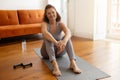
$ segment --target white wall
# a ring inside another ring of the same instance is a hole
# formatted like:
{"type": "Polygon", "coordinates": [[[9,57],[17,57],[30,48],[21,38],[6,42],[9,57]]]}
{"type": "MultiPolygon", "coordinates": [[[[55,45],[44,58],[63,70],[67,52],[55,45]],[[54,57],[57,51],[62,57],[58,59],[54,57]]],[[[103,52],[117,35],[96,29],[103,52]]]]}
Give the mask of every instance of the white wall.
{"type": "Polygon", "coordinates": [[[107,0],[69,0],[68,5],[69,3],[68,18],[69,16],[68,22],[69,26],[72,31],[73,35],[85,38],[93,39],[94,40],[101,39],[105,38],[106,28],[106,14],[107,10],[106,9],[107,5],[106,7],[107,0]]]}
{"type": "Polygon", "coordinates": [[[76,21],[75,23],[76,27],[75,34],[73,34],[81,37],[89,38],[93,38],[94,23],[94,0],[76,0],[76,13],[75,14],[76,18],[75,22],[76,21]]]}
{"type": "Polygon", "coordinates": [[[44,9],[45,5],[47,4],[47,0],[0,0],[0,10],[11,10],[24,9],[44,9]]]}
{"type": "Polygon", "coordinates": [[[94,40],[101,39],[105,39],[106,38],[107,26],[107,0],[95,0],[95,9],[94,13],[95,11],[94,25],[94,40]]]}
{"type": "Polygon", "coordinates": [[[75,16],[76,18],[75,13],[76,10],[75,5],[75,1],[77,0],[68,0],[68,3],[67,10],[68,8],[67,13],[68,11],[67,16],[68,14],[67,20],[68,26],[72,33],[73,35],[75,32],[76,27],[75,22],[75,16]]]}
{"type": "Polygon", "coordinates": [[[69,0],[68,5],[69,5],[68,8],[69,6],[68,15],[68,19],[69,17],[68,22],[69,26],[73,34],[73,35],[86,38],[93,38],[94,23],[94,0],[69,0]]]}
{"type": "Polygon", "coordinates": [[[67,12],[68,14],[67,9],[67,0],[61,0],[61,11],[62,21],[66,24],[64,25],[68,26],[67,19],[67,12]]]}

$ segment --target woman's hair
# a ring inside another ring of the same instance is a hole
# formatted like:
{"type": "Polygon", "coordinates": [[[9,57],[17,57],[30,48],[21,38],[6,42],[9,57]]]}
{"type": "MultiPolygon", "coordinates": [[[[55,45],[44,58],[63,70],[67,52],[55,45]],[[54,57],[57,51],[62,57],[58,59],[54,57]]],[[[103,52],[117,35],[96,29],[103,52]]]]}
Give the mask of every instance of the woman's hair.
{"type": "Polygon", "coordinates": [[[45,11],[43,21],[47,22],[48,24],[49,22],[49,20],[46,14],[47,10],[48,9],[52,8],[55,9],[57,16],[56,20],[58,23],[61,19],[61,16],[59,14],[56,10],[55,7],[49,4],[45,7],[45,11]]]}

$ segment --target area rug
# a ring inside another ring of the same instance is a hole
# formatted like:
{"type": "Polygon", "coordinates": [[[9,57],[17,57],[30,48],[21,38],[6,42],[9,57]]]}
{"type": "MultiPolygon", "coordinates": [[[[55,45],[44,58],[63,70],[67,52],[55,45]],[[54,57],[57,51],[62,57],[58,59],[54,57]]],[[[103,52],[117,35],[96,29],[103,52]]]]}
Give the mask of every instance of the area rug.
{"type": "MultiPolygon", "coordinates": [[[[76,62],[78,66],[82,71],[82,73],[80,74],[76,74],[72,72],[69,68],[69,63],[70,65],[69,59],[66,53],[63,57],[59,58],[57,58],[57,61],[62,74],[63,75],[59,77],[55,77],[58,79],[56,80],[97,80],[110,77],[110,75],[109,75],[97,68],[92,65],[86,61],[81,58],[77,56],[76,55],[76,59],[77,57],[76,62]]],[[[41,58],[48,67],[51,71],[52,70],[52,66],[48,59],[42,59],[42,57],[40,52],[40,48],[35,48],[34,50],[37,55],[41,58]]]]}

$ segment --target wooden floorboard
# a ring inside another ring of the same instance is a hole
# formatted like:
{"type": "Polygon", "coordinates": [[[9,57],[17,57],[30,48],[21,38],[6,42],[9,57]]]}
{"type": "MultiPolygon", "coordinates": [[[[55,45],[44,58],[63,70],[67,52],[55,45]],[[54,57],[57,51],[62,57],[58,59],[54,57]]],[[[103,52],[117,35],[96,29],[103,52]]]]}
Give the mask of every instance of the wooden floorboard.
{"type": "MultiPolygon", "coordinates": [[[[8,41],[9,44],[3,43],[0,46],[0,80],[56,80],[56,78],[55,78],[47,67],[38,56],[34,53],[33,49],[36,48],[40,48],[42,44],[42,39],[35,39],[37,40],[31,39],[33,40],[27,39],[27,48],[25,52],[22,51],[21,42],[22,41],[18,41],[10,42],[8,41]],[[14,64],[18,64],[21,63],[21,62],[25,64],[32,62],[33,64],[33,66],[26,69],[19,68],[14,70],[13,67],[14,64]]],[[[120,80],[119,71],[120,73],[120,42],[112,41],[108,41],[102,40],[92,41],[92,40],[75,37],[72,37],[73,46],[75,51],[75,54],[82,58],[91,64],[102,70],[111,76],[110,78],[102,79],[100,80],[120,80]]]]}

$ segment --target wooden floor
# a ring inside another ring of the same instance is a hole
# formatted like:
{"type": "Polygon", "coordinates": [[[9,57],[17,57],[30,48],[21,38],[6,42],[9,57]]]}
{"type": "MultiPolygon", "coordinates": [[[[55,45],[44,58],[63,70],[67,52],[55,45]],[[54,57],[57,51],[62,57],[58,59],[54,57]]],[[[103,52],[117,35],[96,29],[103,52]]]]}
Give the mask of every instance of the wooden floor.
{"type": "MultiPolygon", "coordinates": [[[[56,80],[56,78],[52,75],[50,71],[47,67],[41,60],[34,52],[33,49],[36,48],[40,48],[42,43],[42,40],[30,40],[32,41],[27,41],[27,49],[24,53],[22,50],[21,46],[21,42],[17,42],[6,44],[4,44],[0,45],[0,80],[56,80]],[[14,70],[13,67],[14,64],[18,64],[20,63],[22,62],[25,64],[32,62],[33,64],[33,66],[26,69],[19,68],[14,70]]],[[[120,71],[120,42],[108,41],[102,41],[104,40],[98,41],[94,41],[86,39],[84,39],[76,37],[72,37],[72,40],[74,48],[76,55],[77,55],[93,65],[102,70],[111,76],[110,78],[102,79],[100,80],[120,80],[120,75],[119,77],[120,71]]]]}

